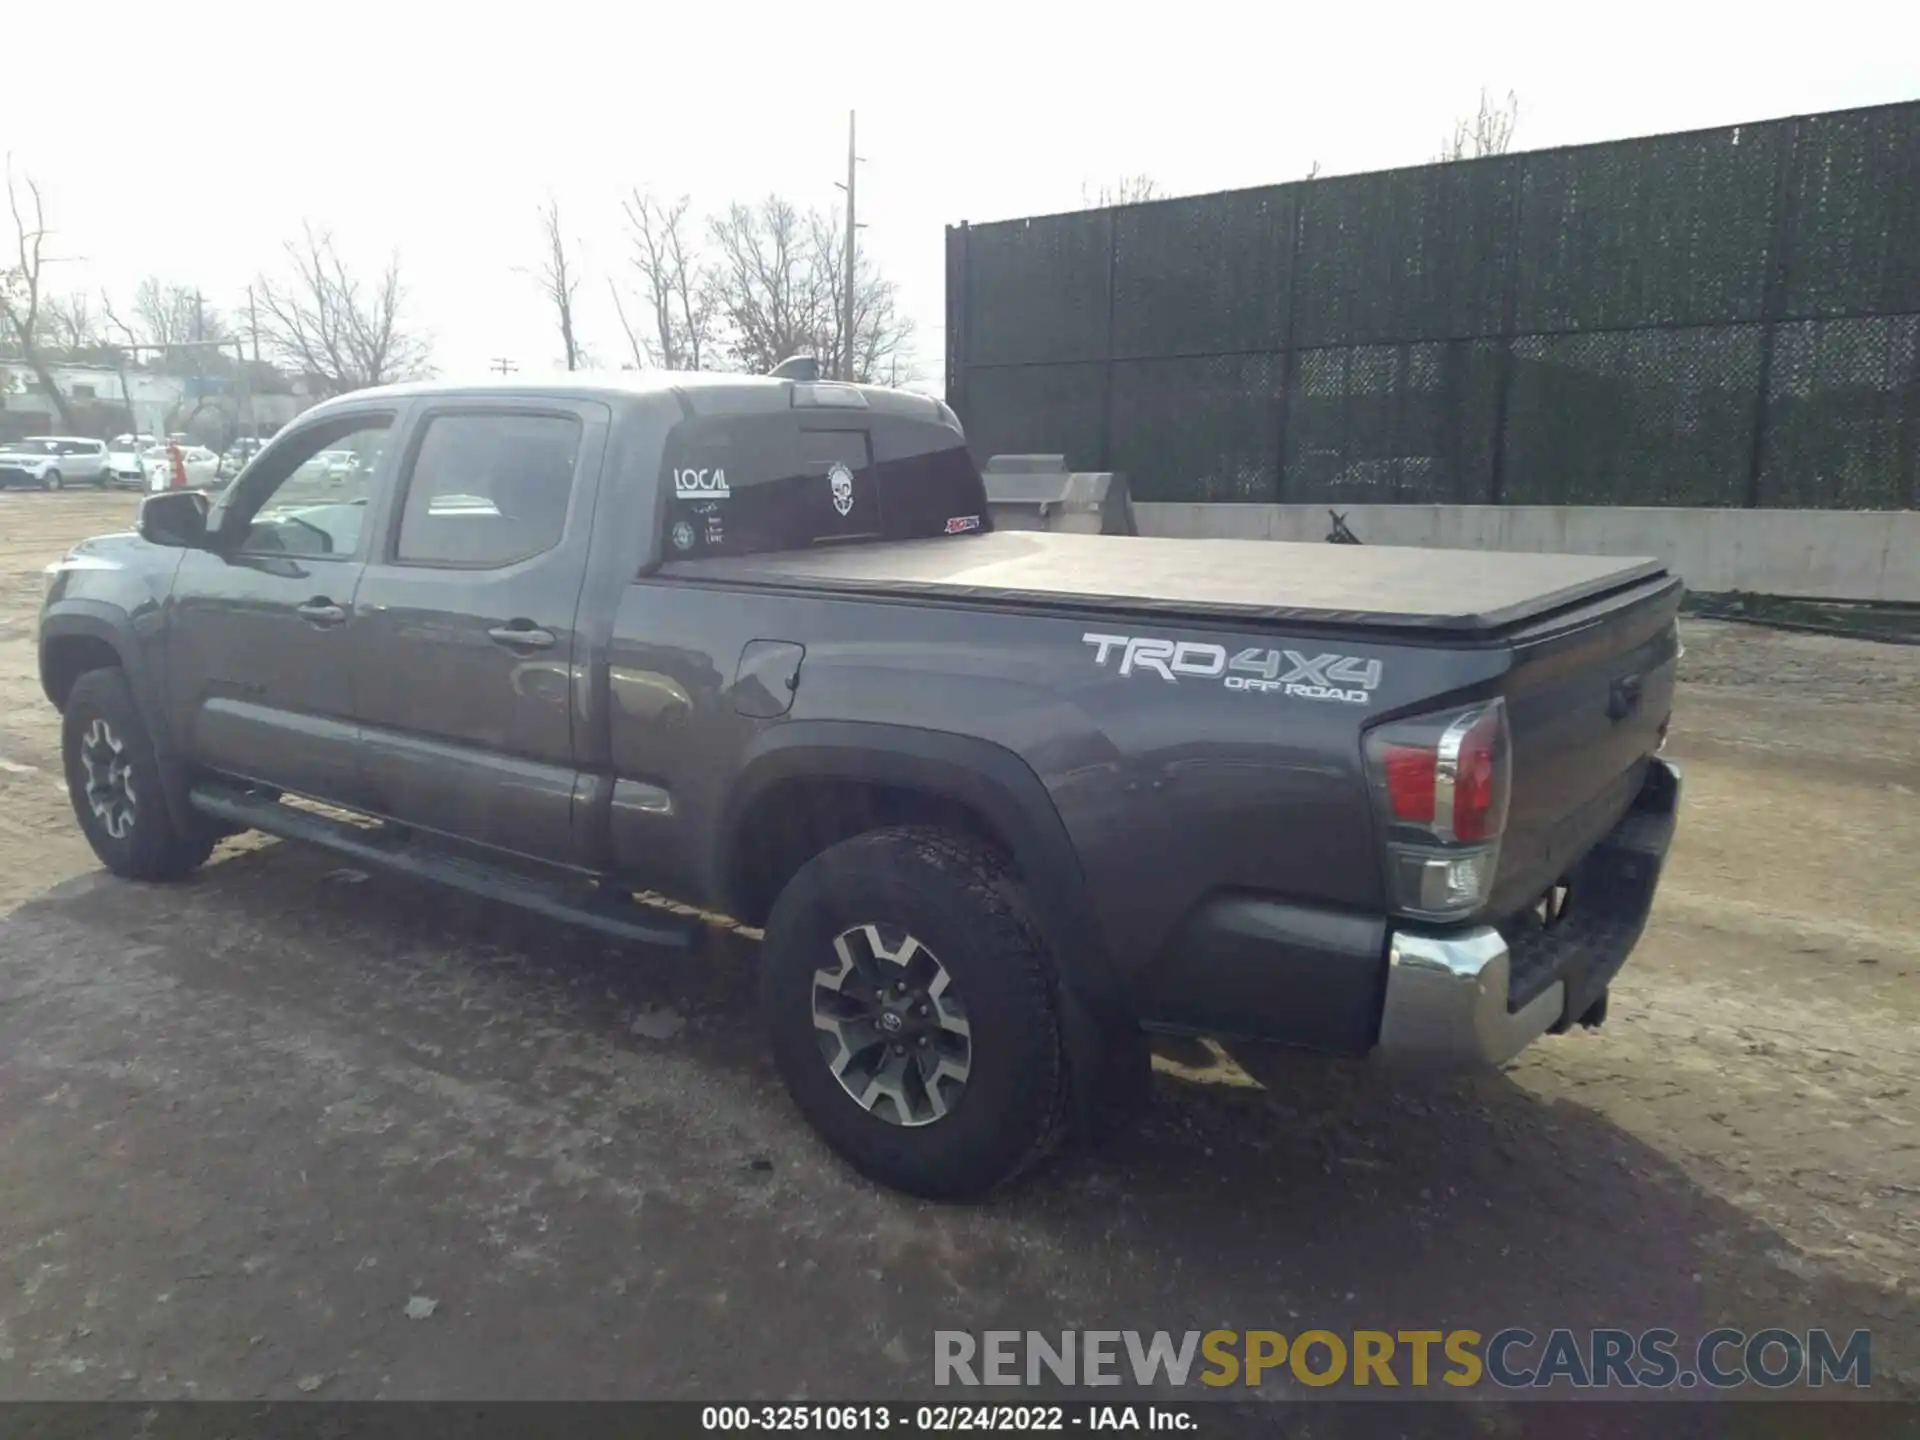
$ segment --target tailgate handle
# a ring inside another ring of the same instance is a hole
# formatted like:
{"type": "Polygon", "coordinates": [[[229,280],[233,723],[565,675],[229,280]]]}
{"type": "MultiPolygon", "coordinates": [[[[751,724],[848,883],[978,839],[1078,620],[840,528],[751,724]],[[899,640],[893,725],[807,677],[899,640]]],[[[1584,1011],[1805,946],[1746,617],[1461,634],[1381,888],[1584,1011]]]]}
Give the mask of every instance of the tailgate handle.
{"type": "Polygon", "coordinates": [[[1630,675],[1614,681],[1610,688],[1607,711],[1610,720],[1617,721],[1624,719],[1638,707],[1642,693],[1642,676],[1630,675]]]}

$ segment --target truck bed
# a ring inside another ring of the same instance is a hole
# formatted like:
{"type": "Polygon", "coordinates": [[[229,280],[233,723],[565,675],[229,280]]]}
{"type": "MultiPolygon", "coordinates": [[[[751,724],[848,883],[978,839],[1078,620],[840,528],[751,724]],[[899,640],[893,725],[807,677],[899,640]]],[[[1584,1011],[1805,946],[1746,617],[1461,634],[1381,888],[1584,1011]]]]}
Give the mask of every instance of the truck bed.
{"type": "Polygon", "coordinates": [[[1663,562],[1651,559],[1219,539],[1131,538],[1010,531],[974,535],[672,562],[662,567],[661,576],[699,582],[966,601],[1018,600],[1182,618],[1219,617],[1267,622],[1350,624],[1483,636],[1665,573],[1663,562]]]}

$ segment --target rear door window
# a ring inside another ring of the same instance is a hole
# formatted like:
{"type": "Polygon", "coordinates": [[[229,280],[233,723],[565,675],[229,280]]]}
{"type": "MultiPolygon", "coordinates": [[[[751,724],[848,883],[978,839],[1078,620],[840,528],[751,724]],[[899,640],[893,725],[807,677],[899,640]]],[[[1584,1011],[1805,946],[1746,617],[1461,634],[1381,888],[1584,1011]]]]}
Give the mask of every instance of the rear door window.
{"type": "Polygon", "coordinates": [[[463,411],[432,415],[419,442],[407,480],[395,555],[397,563],[456,568],[500,568],[552,549],[562,535],[570,502],[583,427],[575,416],[542,413],[463,411]]]}
{"type": "Polygon", "coordinates": [[[670,499],[665,549],[667,559],[804,549],[826,544],[958,534],[989,528],[980,478],[959,434],[948,426],[877,413],[854,419],[785,413],[702,417],[683,421],[669,438],[663,482],[670,499]]]}
{"type": "Polygon", "coordinates": [[[791,414],[710,417],[682,422],[669,441],[665,481],[672,495],[667,550],[670,555],[737,554],[810,547],[816,544],[875,537],[881,533],[881,501],[873,481],[870,444],[864,428],[804,429],[791,414]]]}

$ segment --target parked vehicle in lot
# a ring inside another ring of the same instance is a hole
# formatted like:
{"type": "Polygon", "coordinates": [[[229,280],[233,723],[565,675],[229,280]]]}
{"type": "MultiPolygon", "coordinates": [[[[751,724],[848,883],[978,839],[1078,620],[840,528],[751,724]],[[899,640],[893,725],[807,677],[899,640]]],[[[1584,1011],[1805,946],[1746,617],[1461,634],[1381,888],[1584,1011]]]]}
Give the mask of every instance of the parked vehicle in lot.
{"type": "Polygon", "coordinates": [[[157,443],[154,436],[143,434],[137,435],[121,434],[108,443],[108,466],[110,483],[145,489],[146,476],[141,457],[143,452],[157,443]]]}
{"type": "Polygon", "coordinates": [[[108,479],[107,449],[102,441],[80,437],[38,436],[0,443],[0,488],[23,487],[58,490],[75,483],[104,488],[108,479]]]}
{"type": "Polygon", "coordinates": [[[221,479],[230,479],[238,474],[261,446],[263,442],[253,437],[242,437],[233,441],[219,457],[217,473],[221,479]]]}
{"type": "MultiPolygon", "coordinates": [[[[186,474],[186,482],[189,487],[204,487],[216,484],[221,480],[218,457],[207,447],[196,445],[180,445],[180,450],[186,474]]],[[[146,476],[146,486],[149,491],[162,491],[172,487],[172,464],[169,445],[151,446],[142,453],[141,457],[146,476]]]]}
{"type": "Polygon", "coordinates": [[[357,451],[349,449],[326,450],[315,458],[320,471],[329,482],[337,485],[352,482],[358,477],[363,467],[362,457],[357,451]]]}
{"type": "Polygon", "coordinates": [[[373,389],[322,403],[273,439],[224,496],[174,492],[145,500],[137,533],[85,540],[54,571],[39,630],[42,686],[63,715],[65,771],[79,825],[108,869],[144,881],[186,875],[224,833],[251,827],[641,941],[684,946],[698,926],[634,898],[650,891],[763,928],[762,988],[772,1047],[793,1100],[830,1144],[866,1174],[924,1196],[971,1196],[1023,1169],[1069,1128],[1104,1129],[1146,1087],[1146,1028],[1433,1064],[1500,1063],[1542,1034],[1595,1024],[1647,916],[1674,825],[1679,777],[1659,756],[1673,699],[1680,583],[1653,560],[996,532],[957,420],[939,400],[876,389],[737,376],[373,389]],[[374,456],[345,486],[316,458],[337,448],[374,456]],[[313,798],[364,823],[287,803],[313,798]]]}

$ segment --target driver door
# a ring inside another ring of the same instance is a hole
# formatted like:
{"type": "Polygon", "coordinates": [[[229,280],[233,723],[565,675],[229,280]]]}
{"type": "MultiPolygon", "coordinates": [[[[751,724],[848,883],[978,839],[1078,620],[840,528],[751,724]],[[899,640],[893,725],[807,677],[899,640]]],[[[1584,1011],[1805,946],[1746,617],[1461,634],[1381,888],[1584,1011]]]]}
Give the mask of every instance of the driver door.
{"type": "Polygon", "coordinates": [[[186,551],[172,590],[168,631],[168,701],[174,726],[192,762],[215,772],[349,807],[364,807],[367,795],[359,754],[351,654],[360,636],[355,602],[387,473],[388,442],[400,420],[396,408],[330,412],[275,439],[209,515],[216,548],[186,551]],[[342,468],[320,452],[353,452],[362,463],[342,468]]]}

